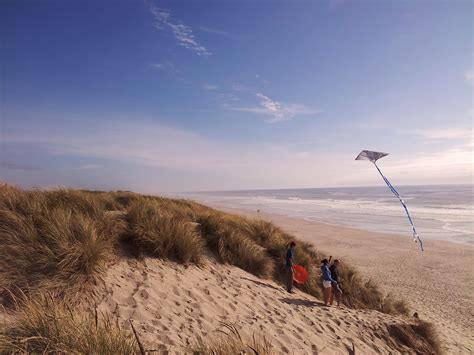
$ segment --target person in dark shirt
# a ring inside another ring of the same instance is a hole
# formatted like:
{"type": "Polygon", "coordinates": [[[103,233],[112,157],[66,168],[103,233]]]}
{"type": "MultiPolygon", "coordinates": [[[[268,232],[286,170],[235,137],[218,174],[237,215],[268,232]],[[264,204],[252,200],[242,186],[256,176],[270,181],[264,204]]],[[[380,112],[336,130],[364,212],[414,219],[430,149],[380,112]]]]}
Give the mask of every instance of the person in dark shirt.
{"type": "Polygon", "coordinates": [[[289,245],[286,255],[285,264],[286,274],[287,280],[286,278],[287,284],[287,290],[289,293],[293,293],[292,288],[293,290],[293,273],[294,255],[294,251],[296,246],[296,242],[291,242],[289,245]]]}
{"type": "Polygon", "coordinates": [[[339,307],[342,294],[342,289],[340,288],[341,280],[339,268],[340,264],[340,260],[336,259],[335,259],[333,263],[330,267],[329,269],[332,277],[336,282],[335,284],[332,284],[332,292],[329,299],[329,304],[332,305],[333,303],[334,298],[336,299],[337,307],[339,307]]]}
{"type": "Polygon", "coordinates": [[[327,307],[329,305],[329,301],[332,293],[332,284],[337,284],[337,283],[332,277],[331,272],[329,269],[329,263],[328,259],[323,259],[321,262],[321,270],[323,281],[323,291],[324,303],[327,307]]]}

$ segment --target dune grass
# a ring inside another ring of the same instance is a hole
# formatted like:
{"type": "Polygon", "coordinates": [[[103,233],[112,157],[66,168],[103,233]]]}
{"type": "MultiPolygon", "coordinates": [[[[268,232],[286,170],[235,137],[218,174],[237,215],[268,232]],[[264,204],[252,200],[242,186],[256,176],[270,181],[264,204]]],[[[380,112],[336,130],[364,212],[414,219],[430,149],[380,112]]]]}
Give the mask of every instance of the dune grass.
{"type": "MultiPolygon", "coordinates": [[[[321,299],[319,262],[325,255],[318,251],[309,243],[299,242],[293,237],[271,223],[263,220],[246,218],[221,212],[191,201],[141,195],[129,192],[94,192],[62,189],[50,191],[26,191],[7,185],[0,185],[0,292],[19,290],[26,292],[37,290],[60,292],[70,295],[86,289],[93,279],[102,272],[106,264],[118,250],[128,251],[135,255],[146,255],[170,259],[183,263],[201,263],[207,253],[212,253],[222,262],[237,266],[259,277],[280,280],[284,275],[284,257],[287,246],[291,241],[297,241],[296,263],[303,265],[309,272],[308,282],[299,286],[303,291],[321,299]]],[[[407,312],[404,303],[391,297],[385,297],[375,284],[367,280],[363,280],[354,268],[346,264],[341,267],[344,291],[343,304],[353,308],[368,308],[394,314],[407,312]]]]}
{"type": "Polygon", "coordinates": [[[0,330],[0,353],[51,353],[60,354],[71,353],[94,354],[133,354],[138,353],[138,348],[132,334],[122,329],[107,317],[96,313],[92,314],[82,310],[74,309],[66,302],[56,295],[47,293],[33,295],[22,294],[14,297],[15,311],[8,313],[9,323],[0,330]]]}
{"type": "Polygon", "coordinates": [[[201,342],[195,346],[192,352],[196,355],[203,355],[207,354],[218,355],[230,355],[253,354],[269,355],[275,353],[272,349],[271,343],[265,338],[256,337],[255,335],[249,339],[242,336],[241,335],[238,329],[234,324],[222,323],[221,328],[216,331],[216,335],[209,342],[201,342]]]}
{"type": "Polygon", "coordinates": [[[417,354],[442,354],[440,341],[434,325],[418,318],[413,324],[392,324],[388,326],[389,335],[395,340],[395,343],[402,344],[405,346],[415,350],[417,354]]]}

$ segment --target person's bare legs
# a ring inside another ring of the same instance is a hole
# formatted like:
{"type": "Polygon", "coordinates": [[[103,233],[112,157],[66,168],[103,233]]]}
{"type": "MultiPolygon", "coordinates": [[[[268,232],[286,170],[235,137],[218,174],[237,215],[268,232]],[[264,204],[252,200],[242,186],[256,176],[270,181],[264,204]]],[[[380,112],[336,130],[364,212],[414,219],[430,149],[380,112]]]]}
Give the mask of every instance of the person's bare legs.
{"type": "Polygon", "coordinates": [[[331,292],[332,292],[331,287],[324,287],[323,289],[324,303],[327,307],[328,305],[330,296],[331,292]]]}
{"type": "Polygon", "coordinates": [[[332,289],[332,285],[330,288],[329,286],[329,305],[331,305],[332,307],[334,298],[334,293],[332,289]]]}

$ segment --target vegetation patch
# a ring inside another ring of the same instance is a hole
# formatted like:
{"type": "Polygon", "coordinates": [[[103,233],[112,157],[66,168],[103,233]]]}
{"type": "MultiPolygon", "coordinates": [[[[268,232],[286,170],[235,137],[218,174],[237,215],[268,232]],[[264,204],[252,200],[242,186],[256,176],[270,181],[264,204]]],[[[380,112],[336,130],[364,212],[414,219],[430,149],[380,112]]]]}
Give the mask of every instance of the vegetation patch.
{"type": "MultiPolygon", "coordinates": [[[[60,189],[51,191],[26,191],[7,185],[0,185],[0,292],[20,290],[27,293],[36,290],[59,292],[69,296],[85,289],[102,272],[107,261],[115,256],[117,249],[137,255],[147,255],[175,260],[179,262],[200,264],[208,253],[214,254],[221,262],[237,266],[259,277],[280,280],[284,275],[284,256],[288,244],[296,239],[271,223],[260,219],[251,219],[221,212],[192,201],[141,195],[129,192],[97,192],[60,189]]],[[[348,307],[373,309],[392,314],[407,313],[407,308],[403,301],[385,296],[371,280],[363,280],[355,268],[345,264],[341,266],[342,286],[344,290],[343,303],[348,307]]],[[[312,244],[298,241],[295,262],[305,267],[309,273],[308,281],[298,288],[321,299],[320,260],[326,256],[314,248],[312,244]]]]}
{"type": "Polygon", "coordinates": [[[418,354],[442,354],[441,347],[438,335],[433,324],[419,319],[418,319],[412,324],[392,324],[388,326],[388,330],[390,337],[394,339],[395,343],[402,344],[414,350],[418,354]]]}
{"type": "Polygon", "coordinates": [[[133,335],[119,327],[106,316],[79,311],[70,307],[67,302],[61,300],[56,294],[43,294],[31,296],[23,295],[14,298],[15,310],[7,315],[9,324],[0,331],[0,353],[53,353],[60,354],[71,353],[94,354],[134,354],[139,352],[133,335]]]}

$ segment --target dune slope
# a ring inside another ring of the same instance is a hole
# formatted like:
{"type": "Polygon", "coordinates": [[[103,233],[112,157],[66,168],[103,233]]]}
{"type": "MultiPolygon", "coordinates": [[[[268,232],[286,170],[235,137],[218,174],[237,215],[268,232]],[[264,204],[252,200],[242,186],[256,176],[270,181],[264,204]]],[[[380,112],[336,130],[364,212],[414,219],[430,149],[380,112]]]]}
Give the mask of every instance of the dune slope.
{"type": "Polygon", "coordinates": [[[209,259],[201,268],[194,265],[187,267],[173,262],[150,258],[140,259],[122,259],[109,268],[98,289],[97,307],[100,312],[109,313],[125,326],[132,320],[146,349],[156,349],[174,352],[190,351],[201,341],[208,341],[220,334],[217,330],[222,329],[222,322],[236,326],[244,337],[263,336],[271,343],[273,351],[295,353],[346,354],[353,344],[359,353],[414,352],[398,343],[389,335],[388,326],[392,324],[409,324],[409,320],[405,317],[387,315],[373,310],[354,310],[346,308],[325,308],[318,299],[300,291],[289,295],[280,284],[268,280],[264,280],[233,266],[223,265],[209,259]]]}

